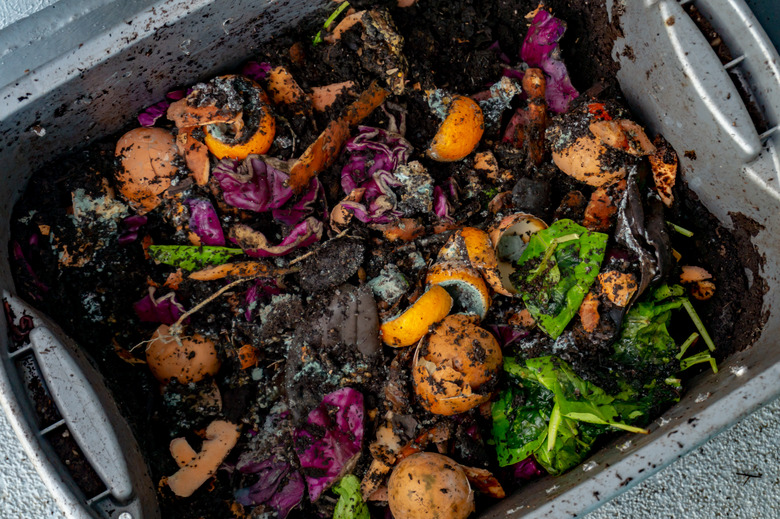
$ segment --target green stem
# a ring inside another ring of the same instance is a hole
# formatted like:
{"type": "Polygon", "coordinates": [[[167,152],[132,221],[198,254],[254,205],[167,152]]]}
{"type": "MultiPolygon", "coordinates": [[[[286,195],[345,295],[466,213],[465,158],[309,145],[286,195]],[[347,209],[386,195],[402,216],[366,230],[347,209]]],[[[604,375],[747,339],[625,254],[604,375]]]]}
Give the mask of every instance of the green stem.
{"type": "Polygon", "coordinates": [[[713,370],[713,374],[718,372],[716,361],[709,353],[710,352],[704,351],[682,360],[681,361],[681,370],[683,371],[687,369],[696,364],[708,362],[713,370]]]}
{"type": "Polygon", "coordinates": [[[538,267],[533,271],[527,279],[527,282],[531,282],[538,276],[546,270],[547,265],[558,245],[567,242],[577,240],[580,238],[579,234],[574,233],[567,235],[552,239],[550,244],[546,249],[538,267]]]}
{"type": "Polygon", "coordinates": [[[671,222],[667,221],[665,222],[674,230],[678,233],[686,237],[691,237],[695,234],[693,232],[675,224],[671,222]]]}
{"type": "Polygon", "coordinates": [[[649,430],[642,428],[628,425],[620,423],[610,423],[611,426],[634,433],[649,434],[649,430]]]}
{"type": "Polygon", "coordinates": [[[556,403],[553,408],[551,414],[548,428],[547,447],[548,452],[552,450],[554,446],[557,435],[557,431],[561,423],[562,419],[558,403],[556,403]]]}
{"type": "Polygon", "coordinates": [[[706,344],[710,351],[714,351],[716,347],[708,333],[702,321],[693,307],[690,301],[686,298],[683,302],[683,305],[706,344]]]}
{"type": "MultiPolygon", "coordinates": [[[[326,20],[323,25],[324,29],[328,29],[330,26],[346,8],[350,5],[348,1],[344,1],[326,20]]],[[[313,40],[313,45],[316,45],[322,42],[321,31],[319,31],[315,36],[313,40]]]]}
{"type": "Polygon", "coordinates": [[[695,340],[699,338],[699,334],[694,331],[688,338],[680,347],[680,351],[676,357],[679,360],[681,360],[686,350],[692,345],[695,340]]]}

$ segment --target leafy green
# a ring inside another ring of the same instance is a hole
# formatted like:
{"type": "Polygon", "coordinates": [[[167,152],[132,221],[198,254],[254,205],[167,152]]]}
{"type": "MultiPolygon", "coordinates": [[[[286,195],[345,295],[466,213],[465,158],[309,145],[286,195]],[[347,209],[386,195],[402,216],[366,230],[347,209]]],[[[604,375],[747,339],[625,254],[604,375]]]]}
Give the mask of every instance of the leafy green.
{"type": "Polygon", "coordinates": [[[520,461],[533,454],[538,462],[551,474],[558,474],[579,463],[586,456],[597,436],[611,427],[637,432],[646,432],[642,429],[626,424],[624,420],[632,421],[644,414],[642,407],[623,401],[618,401],[597,386],[580,378],[566,363],[554,356],[527,359],[524,366],[519,364],[513,357],[504,358],[504,370],[516,384],[512,384],[500,394],[492,409],[493,423],[493,435],[500,465],[504,466],[520,461]]]}
{"type": "Polygon", "coordinates": [[[363,500],[360,488],[360,481],[355,475],[349,475],[344,477],[333,487],[333,491],[340,496],[336,505],[334,512],[333,519],[370,519],[370,514],[367,505],[363,500]]]}
{"type": "Polygon", "coordinates": [[[243,254],[243,250],[238,248],[232,248],[212,246],[191,246],[169,245],[152,245],[148,248],[148,252],[152,259],[158,262],[188,271],[194,271],[209,266],[213,266],[223,264],[229,261],[232,257],[243,254]]]}
{"type": "Polygon", "coordinates": [[[604,256],[608,235],[590,231],[567,218],[557,221],[547,229],[538,232],[533,235],[518,262],[518,269],[511,279],[522,296],[528,310],[542,329],[553,338],[557,338],[578,310],[590,287],[596,278],[604,256]]]}
{"type": "Polygon", "coordinates": [[[647,374],[645,378],[651,379],[670,376],[679,370],[683,370],[697,363],[708,362],[712,365],[713,371],[717,372],[715,361],[707,351],[686,359],[681,357],[699,334],[704,338],[710,350],[714,349],[714,344],[685,294],[684,288],[678,285],[661,285],[646,299],[637,303],[627,312],[622,325],[620,337],[613,346],[613,358],[621,364],[633,369],[647,374]],[[700,333],[692,336],[679,347],[669,333],[667,326],[671,319],[671,311],[682,307],[686,309],[700,333]]]}

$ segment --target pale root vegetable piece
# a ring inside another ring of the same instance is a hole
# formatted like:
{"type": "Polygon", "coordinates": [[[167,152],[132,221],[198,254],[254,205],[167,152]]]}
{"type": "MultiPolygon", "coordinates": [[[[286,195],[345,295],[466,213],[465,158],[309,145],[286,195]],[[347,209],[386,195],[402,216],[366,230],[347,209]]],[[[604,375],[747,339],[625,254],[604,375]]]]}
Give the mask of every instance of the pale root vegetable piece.
{"type": "Polygon", "coordinates": [[[591,290],[585,297],[579,309],[579,314],[583,327],[586,332],[591,333],[597,328],[600,320],[600,314],[598,310],[599,302],[598,298],[591,290]]]}
{"type": "Polygon", "coordinates": [[[270,71],[266,79],[267,80],[266,87],[272,101],[276,104],[280,104],[293,105],[306,99],[305,93],[286,68],[282,66],[278,66],[270,71]]]}
{"type": "Polygon", "coordinates": [[[361,493],[364,500],[367,500],[382,487],[385,485],[385,482],[392,470],[392,466],[377,459],[373,459],[366,473],[361,481],[361,493]]]}
{"type": "Polygon", "coordinates": [[[183,156],[188,167],[192,173],[192,177],[196,184],[203,186],[208,183],[210,172],[210,166],[208,152],[208,148],[201,142],[192,136],[192,132],[196,127],[187,127],[180,129],[176,139],[177,147],[180,155],[183,156]]]}
{"type": "Polygon", "coordinates": [[[409,242],[421,236],[425,233],[425,229],[418,219],[411,218],[400,218],[397,222],[393,223],[375,226],[376,229],[381,231],[386,239],[392,242],[399,241],[409,242]]]}
{"type": "Polygon", "coordinates": [[[321,112],[325,110],[335,103],[339,96],[348,93],[354,93],[352,89],[356,86],[353,81],[347,81],[318,87],[313,87],[310,96],[311,101],[314,109],[321,112]]]}
{"type": "Polygon", "coordinates": [[[139,214],[144,214],[156,208],[162,201],[162,196],[171,185],[171,179],[177,173],[177,168],[173,163],[178,151],[174,137],[169,131],[159,128],[142,128],[131,129],[117,141],[115,153],[120,165],[116,174],[116,178],[119,192],[139,214]]]}
{"type": "Polygon", "coordinates": [[[684,284],[687,283],[692,283],[712,279],[712,275],[704,268],[696,266],[685,265],[681,267],[680,282],[684,284]]]}
{"type": "Polygon", "coordinates": [[[491,304],[491,300],[489,291],[479,272],[465,263],[444,261],[434,264],[427,274],[426,279],[426,285],[439,285],[446,289],[452,297],[454,304],[460,312],[464,312],[478,316],[480,320],[484,318],[491,304]]]}
{"type": "Polygon", "coordinates": [[[431,158],[437,161],[446,162],[461,160],[467,156],[474,150],[481,139],[484,131],[484,117],[481,109],[476,101],[465,96],[455,95],[450,97],[446,97],[441,101],[446,110],[446,116],[437,131],[426,153],[431,158]]]}
{"type": "Polygon", "coordinates": [[[173,439],[170,444],[169,447],[170,452],[175,461],[180,468],[184,467],[193,461],[194,461],[198,454],[184,437],[173,439]]]}
{"type": "Polygon", "coordinates": [[[656,149],[655,153],[648,156],[653,175],[656,192],[666,206],[671,207],[673,203],[674,199],[672,190],[675,184],[678,166],[678,156],[669,143],[660,134],[655,137],[654,142],[656,149]]]}
{"type": "Polygon", "coordinates": [[[615,184],[601,186],[593,191],[589,202],[585,210],[583,221],[583,226],[593,231],[602,232],[608,232],[611,227],[627,184],[624,178],[615,184]]]}
{"type": "Polygon", "coordinates": [[[473,317],[461,314],[449,315],[433,327],[431,332],[421,343],[415,356],[412,373],[415,390],[422,406],[432,413],[447,416],[462,413],[474,408],[489,399],[490,393],[482,394],[477,392],[484,384],[498,376],[503,359],[499,345],[490,333],[476,325],[473,317]]]}
{"type": "Polygon", "coordinates": [[[400,462],[393,471],[388,482],[389,500],[389,507],[395,519],[466,519],[474,510],[474,496],[466,475],[461,466],[448,457],[440,454],[423,452],[412,455],[400,462]]]}
{"type": "Polygon", "coordinates": [[[278,273],[268,263],[257,261],[246,261],[242,262],[228,263],[210,267],[194,272],[189,275],[190,279],[201,281],[207,281],[221,279],[229,276],[238,278],[255,277],[265,274],[272,275],[278,273]]]}
{"type": "MultiPolygon", "coordinates": [[[[189,497],[209,479],[214,475],[221,464],[236,444],[240,436],[240,427],[227,421],[215,420],[206,428],[206,438],[199,453],[188,463],[167,479],[167,483],[173,493],[180,497],[189,497]]],[[[179,444],[175,449],[181,454],[185,449],[179,444]]],[[[181,443],[181,439],[174,439],[173,442],[181,443]]]]}
{"type": "Polygon", "coordinates": [[[168,325],[161,325],[154,333],[152,339],[146,349],[146,360],[152,374],[161,382],[166,383],[173,378],[184,384],[201,380],[207,376],[216,374],[221,366],[214,343],[198,334],[188,337],[172,336],[168,325]]]}
{"type": "Polygon", "coordinates": [[[483,151],[475,154],[474,161],[474,170],[487,179],[497,181],[500,177],[500,173],[498,164],[494,154],[490,151],[483,151]]]}
{"type": "Polygon", "coordinates": [[[597,137],[590,135],[585,135],[578,138],[566,147],[560,150],[553,150],[552,155],[553,161],[558,168],[566,174],[580,181],[595,187],[610,183],[625,177],[626,171],[623,166],[612,168],[603,160],[607,149],[606,145],[597,137]]]}
{"type": "Polygon", "coordinates": [[[714,295],[716,288],[715,283],[711,280],[703,280],[692,284],[690,288],[691,294],[695,299],[702,301],[710,299],[714,295]]]}
{"type": "Polygon", "coordinates": [[[395,318],[384,323],[380,327],[380,336],[384,343],[393,347],[405,347],[416,343],[427,333],[430,326],[442,319],[451,311],[453,300],[449,293],[441,286],[432,286],[405,311],[395,318]]]}
{"type": "Polygon", "coordinates": [[[460,465],[467,477],[471,485],[480,492],[496,499],[503,499],[506,495],[504,490],[499,481],[495,478],[491,472],[485,469],[460,465]]]}
{"type": "Polygon", "coordinates": [[[524,328],[532,328],[536,324],[535,320],[529,311],[525,307],[519,311],[510,314],[507,319],[507,323],[516,326],[520,326],[524,328]]]}
{"type": "MultiPolygon", "coordinates": [[[[350,222],[354,216],[353,212],[347,210],[340,201],[332,210],[330,216],[330,222],[331,228],[338,232],[350,222]]],[[[359,202],[361,201],[366,190],[366,188],[354,188],[341,202],[359,202]]]]}
{"type": "Polygon", "coordinates": [[[636,278],[633,274],[610,270],[599,274],[598,279],[603,294],[614,304],[622,308],[627,305],[638,288],[638,284],[636,278]]]}

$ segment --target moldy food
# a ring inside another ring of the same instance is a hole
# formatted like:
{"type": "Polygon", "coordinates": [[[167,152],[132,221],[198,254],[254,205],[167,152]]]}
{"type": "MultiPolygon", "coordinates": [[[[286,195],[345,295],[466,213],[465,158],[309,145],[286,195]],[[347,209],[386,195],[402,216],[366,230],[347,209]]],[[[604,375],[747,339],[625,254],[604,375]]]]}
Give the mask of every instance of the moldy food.
{"type": "Polygon", "coordinates": [[[660,135],[650,135],[620,101],[604,34],[569,34],[563,17],[587,14],[585,7],[553,10],[527,2],[429,1],[380,6],[346,2],[261,47],[240,69],[188,86],[166,78],[170,92],[120,133],[64,157],[37,174],[13,214],[12,260],[18,291],[53,318],[97,361],[127,415],[159,486],[159,501],[165,518],[332,517],[336,519],[465,517],[522,488],[528,478],[572,470],[611,433],[641,434],[658,414],[678,400],[690,375],[711,368],[734,348],[735,323],[721,318],[721,308],[748,287],[733,238],[691,196],[677,172],[677,155],[660,135]]]}

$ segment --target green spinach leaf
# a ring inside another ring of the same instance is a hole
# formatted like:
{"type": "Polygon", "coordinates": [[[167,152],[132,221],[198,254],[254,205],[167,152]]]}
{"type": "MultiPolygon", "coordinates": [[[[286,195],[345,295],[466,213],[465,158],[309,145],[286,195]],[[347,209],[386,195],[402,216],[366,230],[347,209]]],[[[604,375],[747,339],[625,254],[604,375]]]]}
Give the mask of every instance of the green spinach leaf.
{"type": "Polygon", "coordinates": [[[370,519],[369,509],[363,500],[360,488],[360,481],[355,475],[349,475],[344,477],[333,487],[333,491],[340,496],[336,505],[334,512],[333,519],[370,519]]]}
{"type": "Polygon", "coordinates": [[[590,231],[570,220],[563,219],[557,221],[547,229],[534,233],[518,262],[518,270],[512,275],[512,281],[522,296],[527,308],[542,329],[553,338],[557,338],[578,310],[590,287],[596,278],[604,256],[608,235],[590,231]]]}

